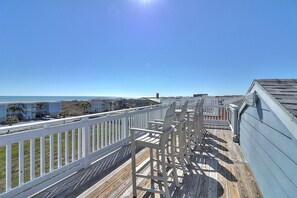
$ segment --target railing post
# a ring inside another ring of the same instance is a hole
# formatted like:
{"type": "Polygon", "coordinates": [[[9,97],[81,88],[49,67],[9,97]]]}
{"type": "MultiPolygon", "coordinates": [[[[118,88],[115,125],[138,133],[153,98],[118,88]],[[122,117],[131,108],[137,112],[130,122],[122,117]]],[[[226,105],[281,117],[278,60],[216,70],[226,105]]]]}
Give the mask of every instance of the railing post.
{"type": "Polygon", "coordinates": [[[82,122],[84,126],[83,125],[82,132],[82,157],[84,158],[83,167],[86,168],[90,166],[90,161],[89,157],[90,149],[90,128],[89,128],[87,123],[89,119],[87,118],[89,117],[84,117],[83,119],[82,117],[82,122]]]}
{"type": "Polygon", "coordinates": [[[125,111],[124,116],[125,114],[124,119],[124,127],[125,141],[125,145],[128,145],[129,143],[129,129],[130,131],[129,126],[129,120],[128,111],[129,110],[125,111]]]}
{"type": "Polygon", "coordinates": [[[237,143],[239,143],[239,138],[238,121],[238,113],[239,107],[236,105],[232,104],[231,103],[229,107],[231,111],[231,120],[230,120],[234,135],[233,136],[233,141],[237,143]]]}
{"type": "Polygon", "coordinates": [[[149,111],[150,113],[150,108],[147,108],[146,111],[146,121],[145,125],[147,129],[149,127],[148,124],[149,120],[150,122],[149,111]]]}

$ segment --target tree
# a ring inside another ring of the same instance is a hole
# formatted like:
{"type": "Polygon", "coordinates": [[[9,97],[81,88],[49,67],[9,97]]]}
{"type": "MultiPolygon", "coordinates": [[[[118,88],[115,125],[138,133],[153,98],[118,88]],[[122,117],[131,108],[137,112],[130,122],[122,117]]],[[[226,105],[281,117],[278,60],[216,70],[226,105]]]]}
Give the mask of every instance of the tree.
{"type": "Polygon", "coordinates": [[[11,105],[8,109],[13,112],[13,117],[16,117],[16,112],[19,112],[21,109],[19,106],[15,105],[12,106],[11,105]]]}
{"type": "Polygon", "coordinates": [[[59,114],[64,118],[65,118],[69,116],[70,116],[70,115],[69,111],[65,110],[67,111],[63,111],[59,114]]]}
{"type": "Polygon", "coordinates": [[[15,123],[18,123],[19,121],[19,119],[15,116],[8,116],[6,119],[6,121],[10,126],[15,123]]]}
{"type": "Polygon", "coordinates": [[[83,107],[84,111],[84,113],[88,113],[90,111],[91,105],[89,102],[82,102],[81,105],[83,107]]]}

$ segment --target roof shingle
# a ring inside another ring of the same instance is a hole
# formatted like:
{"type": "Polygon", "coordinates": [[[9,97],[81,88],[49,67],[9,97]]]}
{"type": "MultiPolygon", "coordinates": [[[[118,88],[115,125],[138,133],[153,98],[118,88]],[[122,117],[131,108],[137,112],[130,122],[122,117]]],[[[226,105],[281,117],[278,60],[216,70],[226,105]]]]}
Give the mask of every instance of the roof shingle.
{"type": "Polygon", "coordinates": [[[255,80],[273,97],[286,109],[294,116],[297,118],[297,79],[258,79],[260,80],[255,80]]]}

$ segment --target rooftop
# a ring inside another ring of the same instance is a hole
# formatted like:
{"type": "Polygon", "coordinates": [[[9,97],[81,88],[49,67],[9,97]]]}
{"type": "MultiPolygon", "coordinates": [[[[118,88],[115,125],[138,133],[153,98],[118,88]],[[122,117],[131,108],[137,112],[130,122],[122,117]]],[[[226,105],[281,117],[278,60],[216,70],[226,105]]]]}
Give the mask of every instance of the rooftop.
{"type": "Polygon", "coordinates": [[[260,79],[258,80],[254,80],[257,82],[278,102],[295,117],[297,118],[297,79],[260,79]]]}

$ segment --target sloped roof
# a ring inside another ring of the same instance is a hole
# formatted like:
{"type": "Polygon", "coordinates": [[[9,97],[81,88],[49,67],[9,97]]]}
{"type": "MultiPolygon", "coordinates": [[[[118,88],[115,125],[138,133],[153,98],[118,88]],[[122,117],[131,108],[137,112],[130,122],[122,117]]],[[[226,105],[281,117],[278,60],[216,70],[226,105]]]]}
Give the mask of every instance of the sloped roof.
{"type": "Polygon", "coordinates": [[[297,79],[259,79],[254,81],[258,82],[273,98],[274,98],[288,111],[295,117],[297,118],[297,79]]]}

